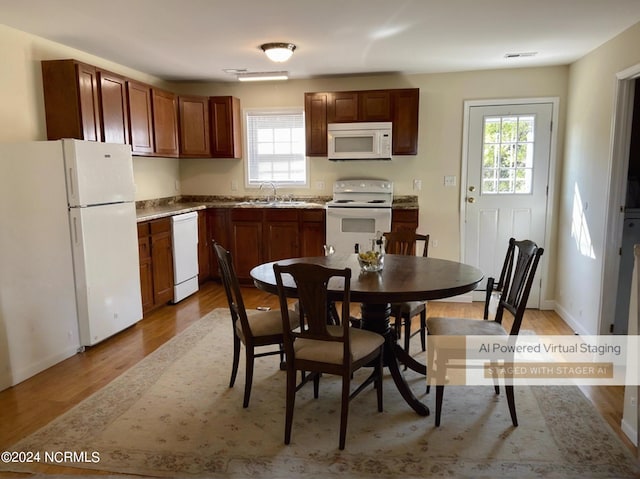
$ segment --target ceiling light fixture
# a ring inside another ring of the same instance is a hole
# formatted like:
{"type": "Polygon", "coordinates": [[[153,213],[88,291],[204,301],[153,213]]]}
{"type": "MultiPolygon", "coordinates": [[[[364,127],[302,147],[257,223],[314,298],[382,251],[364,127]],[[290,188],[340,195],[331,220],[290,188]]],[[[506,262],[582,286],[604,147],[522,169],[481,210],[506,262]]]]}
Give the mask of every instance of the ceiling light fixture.
{"type": "Polygon", "coordinates": [[[275,72],[262,72],[240,73],[236,76],[239,81],[260,81],[283,80],[288,80],[288,71],[277,71],[275,72]]]}
{"type": "Polygon", "coordinates": [[[296,49],[296,45],[289,43],[268,43],[260,45],[260,47],[264,52],[270,60],[274,61],[279,63],[287,61],[292,55],[295,49],[296,49]]]}
{"type": "Polygon", "coordinates": [[[512,53],[507,53],[503,56],[508,59],[513,58],[531,57],[536,56],[538,52],[516,52],[512,53]]]}

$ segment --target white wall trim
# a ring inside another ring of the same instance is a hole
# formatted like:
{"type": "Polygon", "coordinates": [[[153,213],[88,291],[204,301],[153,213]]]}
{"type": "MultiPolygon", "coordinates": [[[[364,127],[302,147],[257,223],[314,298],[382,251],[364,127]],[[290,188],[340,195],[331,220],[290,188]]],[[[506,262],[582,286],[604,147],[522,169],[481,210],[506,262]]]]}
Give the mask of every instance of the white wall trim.
{"type": "Polygon", "coordinates": [[[584,326],[571,315],[569,311],[568,311],[560,305],[556,304],[555,311],[574,332],[574,334],[583,335],[588,335],[592,334],[584,328],[584,326]]]}
{"type": "MultiPolygon", "coordinates": [[[[549,248],[552,244],[553,225],[556,183],[558,133],[559,119],[559,97],[537,97],[535,98],[501,99],[485,100],[464,100],[462,155],[461,165],[460,206],[459,218],[460,224],[460,261],[465,263],[466,213],[466,196],[468,180],[467,175],[467,167],[469,159],[469,122],[470,108],[480,106],[488,106],[511,105],[538,103],[552,103],[552,129],[550,141],[547,206],[545,217],[545,224],[544,247],[549,248]]],[[[548,282],[549,268],[549,262],[543,254],[540,269],[541,287],[538,307],[542,309],[542,303],[551,300],[542,296],[546,291],[546,286],[548,282]]]]}
{"type": "Polygon", "coordinates": [[[612,116],[610,157],[608,170],[609,181],[607,187],[608,206],[606,210],[602,270],[601,275],[602,279],[600,295],[600,309],[598,321],[598,328],[599,334],[605,335],[609,334],[609,326],[615,315],[616,290],[617,290],[620,259],[618,252],[621,242],[624,217],[624,209],[626,190],[626,175],[628,168],[630,143],[633,109],[633,80],[640,75],[640,63],[616,74],[617,82],[615,92],[614,106],[615,110],[612,116]]]}
{"type": "Polygon", "coordinates": [[[636,446],[638,446],[638,438],[637,429],[631,424],[623,418],[621,422],[621,429],[625,434],[632,442],[636,446]]]}
{"type": "Polygon", "coordinates": [[[452,297],[439,299],[435,300],[431,300],[429,301],[450,302],[469,303],[473,302],[473,294],[474,293],[471,292],[452,297]]]}

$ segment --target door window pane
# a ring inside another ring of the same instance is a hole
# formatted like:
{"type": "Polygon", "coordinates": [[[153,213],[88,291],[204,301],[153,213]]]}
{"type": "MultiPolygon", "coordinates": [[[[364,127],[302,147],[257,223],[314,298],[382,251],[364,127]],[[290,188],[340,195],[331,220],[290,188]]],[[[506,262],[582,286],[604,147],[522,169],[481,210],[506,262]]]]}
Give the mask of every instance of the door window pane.
{"type": "Polygon", "coordinates": [[[509,115],[484,117],[483,134],[483,146],[481,194],[531,194],[532,190],[535,116],[531,115],[524,115],[520,116],[509,115]]]}

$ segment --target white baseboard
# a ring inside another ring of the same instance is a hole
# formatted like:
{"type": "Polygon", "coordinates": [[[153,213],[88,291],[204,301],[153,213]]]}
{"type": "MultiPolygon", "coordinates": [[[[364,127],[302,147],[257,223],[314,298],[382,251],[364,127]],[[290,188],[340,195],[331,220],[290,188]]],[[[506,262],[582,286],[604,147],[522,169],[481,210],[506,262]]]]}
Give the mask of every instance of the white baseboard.
{"type": "Polygon", "coordinates": [[[576,334],[585,335],[589,335],[593,333],[591,333],[585,330],[583,326],[565,309],[560,305],[556,303],[554,309],[557,314],[563,319],[576,334]]]}
{"type": "Polygon", "coordinates": [[[445,298],[434,300],[429,300],[432,301],[447,302],[451,302],[470,303],[474,301],[472,293],[466,293],[464,294],[452,297],[445,298]]]}
{"type": "Polygon", "coordinates": [[[632,425],[623,419],[621,422],[621,428],[622,430],[625,434],[632,442],[635,446],[638,446],[637,435],[637,429],[632,425]]]}

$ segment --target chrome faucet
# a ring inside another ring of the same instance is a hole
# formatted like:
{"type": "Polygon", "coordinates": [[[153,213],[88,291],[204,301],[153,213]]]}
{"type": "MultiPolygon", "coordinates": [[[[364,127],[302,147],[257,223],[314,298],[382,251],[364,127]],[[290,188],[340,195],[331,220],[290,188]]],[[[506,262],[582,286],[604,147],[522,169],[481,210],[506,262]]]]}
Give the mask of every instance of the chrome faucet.
{"type": "MultiPolygon", "coordinates": [[[[264,182],[260,184],[259,189],[260,190],[262,190],[265,185],[269,185],[272,189],[273,199],[272,201],[277,201],[277,191],[276,186],[274,182],[264,182]]],[[[269,197],[267,194],[266,200],[267,202],[269,201],[269,197]]]]}

